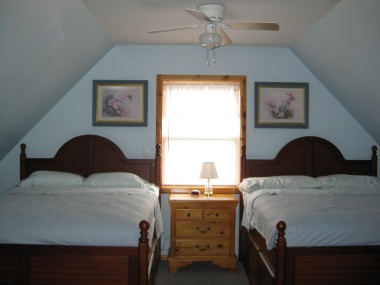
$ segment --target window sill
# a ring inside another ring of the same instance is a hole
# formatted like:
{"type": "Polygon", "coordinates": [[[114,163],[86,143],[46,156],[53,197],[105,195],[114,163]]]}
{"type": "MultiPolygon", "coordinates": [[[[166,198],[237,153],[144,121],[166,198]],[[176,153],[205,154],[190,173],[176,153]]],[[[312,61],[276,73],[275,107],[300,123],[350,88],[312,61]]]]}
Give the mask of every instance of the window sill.
{"type": "MultiPolygon", "coordinates": [[[[192,189],[193,190],[199,190],[203,195],[204,189],[204,185],[164,185],[160,187],[161,191],[161,193],[190,193],[192,189]]],[[[213,193],[216,194],[240,194],[240,192],[237,187],[236,185],[225,185],[221,186],[217,185],[219,186],[213,186],[213,193]]]]}

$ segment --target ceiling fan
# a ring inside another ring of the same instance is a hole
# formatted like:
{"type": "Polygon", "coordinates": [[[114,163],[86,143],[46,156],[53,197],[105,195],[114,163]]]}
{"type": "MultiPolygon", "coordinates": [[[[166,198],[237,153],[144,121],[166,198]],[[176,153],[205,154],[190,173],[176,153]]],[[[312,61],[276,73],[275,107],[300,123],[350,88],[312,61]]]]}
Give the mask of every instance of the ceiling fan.
{"type": "Polygon", "coordinates": [[[199,20],[200,20],[200,24],[196,25],[180,27],[149,31],[147,33],[154,33],[188,29],[200,28],[205,27],[205,33],[200,34],[199,41],[201,45],[208,49],[214,49],[222,45],[226,45],[232,42],[223,29],[223,28],[230,29],[260,30],[268,30],[275,31],[279,30],[279,25],[276,23],[261,23],[239,22],[223,22],[225,14],[225,6],[220,4],[205,4],[197,6],[197,10],[191,9],[186,9],[184,10],[199,20]]]}

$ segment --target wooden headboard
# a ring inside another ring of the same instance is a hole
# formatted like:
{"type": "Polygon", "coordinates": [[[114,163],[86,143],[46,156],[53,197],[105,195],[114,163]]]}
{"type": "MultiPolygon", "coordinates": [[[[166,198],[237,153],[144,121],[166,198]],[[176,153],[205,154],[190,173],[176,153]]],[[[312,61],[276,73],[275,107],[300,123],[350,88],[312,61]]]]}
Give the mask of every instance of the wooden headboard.
{"type": "MultiPolygon", "coordinates": [[[[367,160],[346,160],[335,145],[323,138],[311,136],[306,136],[295,139],[284,146],[278,153],[275,158],[270,160],[260,159],[246,159],[246,151],[245,146],[242,146],[241,159],[242,178],[255,177],[261,177],[285,175],[303,175],[315,177],[342,173],[347,174],[366,175],[377,176],[377,147],[373,145],[371,158],[367,160]]],[[[240,203],[240,220],[244,209],[243,203],[240,203]]]]}
{"type": "Polygon", "coordinates": [[[57,152],[53,158],[27,158],[26,153],[26,145],[21,143],[20,166],[20,179],[25,179],[33,172],[39,170],[47,170],[69,172],[78,174],[86,177],[94,173],[107,172],[128,172],[133,173],[148,181],[160,186],[160,160],[161,152],[160,145],[156,146],[156,159],[129,159],[125,157],[123,153],[117,145],[111,141],[103,137],[95,135],[83,135],[74,138],[66,142],[57,152]]]}
{"type": "Polygon", "coordinates": [[[305,175],[315,177],[327,175],[343,173],[347,174],[368,175],[377,176],[377,147],[373,145],[371,158],[367,160],[346,160],[337,147],[330,142],[320,137],[308,136],[298,138],[288,143],[280,150],[275,158],[271,160],[257,159],[246,159],[244,146],[242,150],[242,168],[244,177],[260,177],[280,175],[305,175]]]}

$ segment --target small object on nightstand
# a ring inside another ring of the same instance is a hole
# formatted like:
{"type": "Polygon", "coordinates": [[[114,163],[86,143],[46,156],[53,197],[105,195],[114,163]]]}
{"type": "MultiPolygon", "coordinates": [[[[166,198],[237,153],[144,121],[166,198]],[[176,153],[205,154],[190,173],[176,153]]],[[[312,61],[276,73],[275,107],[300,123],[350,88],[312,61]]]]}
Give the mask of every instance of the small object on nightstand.
{"type": "Polygon", "coordinates": [[[190,194],[193,195],[200,195],[200,191],[198,190],[191,190],[190,194]]]}

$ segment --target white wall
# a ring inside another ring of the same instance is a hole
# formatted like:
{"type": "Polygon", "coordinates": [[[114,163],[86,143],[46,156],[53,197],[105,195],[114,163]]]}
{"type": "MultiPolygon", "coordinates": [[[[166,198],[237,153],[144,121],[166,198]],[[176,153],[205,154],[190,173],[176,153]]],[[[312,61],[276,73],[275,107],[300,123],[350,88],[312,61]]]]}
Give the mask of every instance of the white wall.
{"type": "MultiPolygon", "coordinates": [[[[73,137],[83,134],[97,134],[107,137],[120,146],[128,158],[143,158],[143,147],[150,147],[150,158],[154,157],[155,144],[156,74],[198,74],[243,75],[247,76],[247,158],[273,158],[283,145],[294,138],[307,135],[320,136],[331,141],[339,148],[347,159],[359,159],[370,158],[370,146],[377,144],[342,107],[326,89],[293,54],[288,48],[241,47],[224,46],[216,50],[216,63],[206,67],[206,49],[196,46],[116,46],[87,73],[66,95],[20,142],[27,143],[27,153],[29,157],[51,157],[64,142],[73,137]],[[92,127],[92,83],[94,79],[148,80],[148,127],[92,127]],[[254,129],[254,81],[309,82],[309,129],[254,129]]],[[[19,144],[0,162],[0,191],[16,184],[19,178],[19,144]]],[[[169,244],[169,222],[168,195],[163,195],[162,207],[166,231],[163,237],[166,250],[169,244]]]]}

